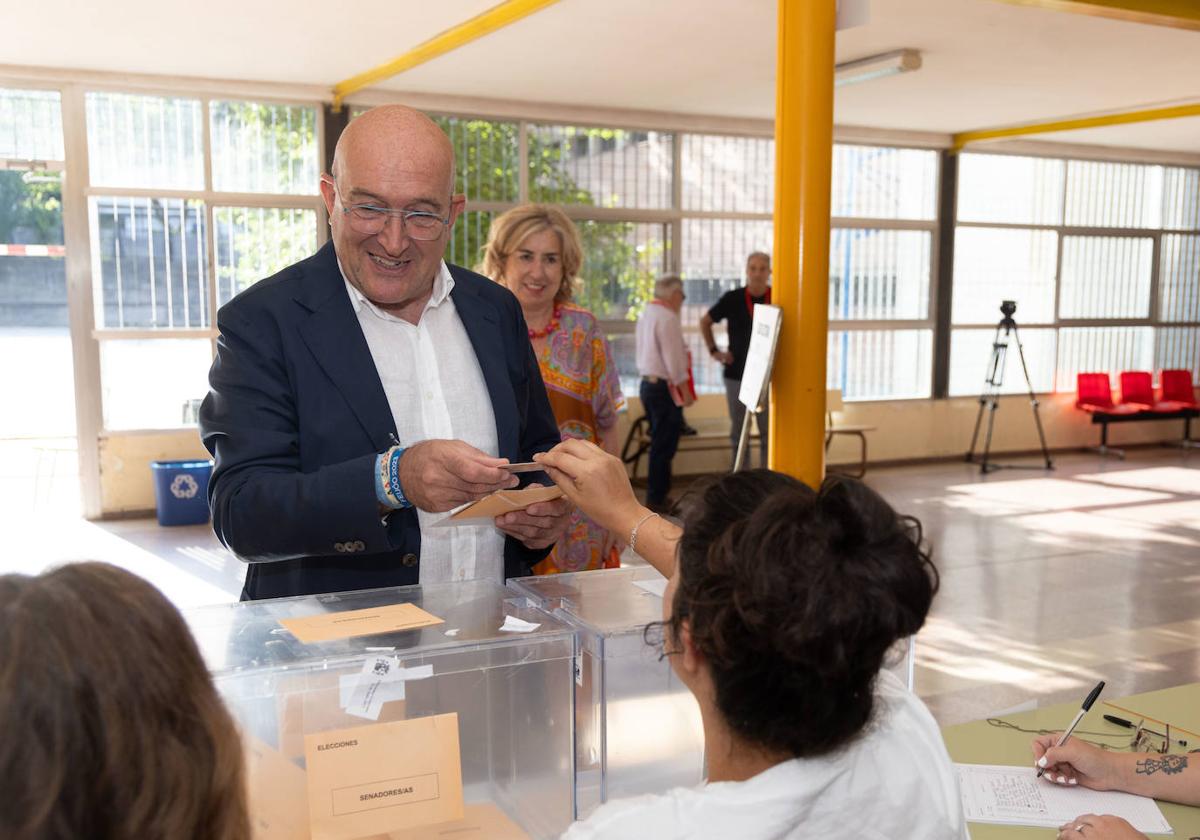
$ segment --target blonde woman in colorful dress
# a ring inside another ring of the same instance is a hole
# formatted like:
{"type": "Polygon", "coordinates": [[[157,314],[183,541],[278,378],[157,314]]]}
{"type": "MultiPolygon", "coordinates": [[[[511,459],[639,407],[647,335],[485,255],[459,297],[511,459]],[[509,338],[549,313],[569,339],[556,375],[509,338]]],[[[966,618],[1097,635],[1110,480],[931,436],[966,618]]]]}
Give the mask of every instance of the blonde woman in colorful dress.
{"type": "MultiPolygon", "coordinates": [[[[492,221],[480,271],[510,289],[520,302],[550,400],[562,437],[587,440],[616,455],[619,450],[617,421],[625,402],[611,348],[594,315],[572,303],[572,293],[583,259],[579,235],[571,220],[558,208],[533,204],[516,207],[492,221]]],[[[601,568],[615,557],[616,538],[577,510],[564,537],[534,571],[541,574],[601,568]]]]}

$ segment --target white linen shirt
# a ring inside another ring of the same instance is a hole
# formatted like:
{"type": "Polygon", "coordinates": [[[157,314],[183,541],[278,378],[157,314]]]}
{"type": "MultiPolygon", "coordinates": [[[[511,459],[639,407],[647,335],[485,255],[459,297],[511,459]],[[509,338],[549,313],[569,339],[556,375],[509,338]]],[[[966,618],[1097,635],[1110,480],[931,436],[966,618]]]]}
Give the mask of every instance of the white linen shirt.
{"type": "Polygon", "coordinates": [[[689,368],[686,345],[683,338],[679,314],[669,307],[655,303],[648,303],[637,323],[635,336],[637,368],[641,376],[654,376],[677,385],[687,383],[689,368]]]}
{"type": "Polygon", "coordinates": [[[866,731],[839,752],[823,757],[785,761],[743,782],[718,782],[695,788],[677,788],[661,794],[608,802],[564,833],[562,840],[627,840],[632,837],[659,840],[884,840],[968,840],[956,772],[949,758],[937,726],[928,710],[893,674],[882,670],[877,678],[875,718],[866,731]]]}
{"type": "MultiPolygon", "coordinates": [[[[343,277],[389,404],[401,446],[407,447],[427,439],[458,439],[494,457],[498,456],[498,439],[493,408],[479,362],[450,294],[455,282],[443,260],[431,296],[416,325],[379,309],[343,277]]],[[[420,584],[485,578],[503,583],[504,535],[491,524],[429,527],[451,514],[416,510],[421,530],[420,584]]]]}

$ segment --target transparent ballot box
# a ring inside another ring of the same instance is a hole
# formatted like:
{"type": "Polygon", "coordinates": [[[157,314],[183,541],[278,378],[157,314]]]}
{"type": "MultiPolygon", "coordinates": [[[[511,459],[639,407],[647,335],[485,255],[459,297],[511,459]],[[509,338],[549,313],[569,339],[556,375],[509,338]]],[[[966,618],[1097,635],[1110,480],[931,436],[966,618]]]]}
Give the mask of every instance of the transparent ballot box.
{"type": "Polygon", "coordinates": [[[239,725],[245,745],[250,809],[257,838],[311,838],[315,840],[453,838],[557,838],[573,819],[573,629],[494,582],[470,581],[249,602],[190,610],[186,615],[221,695],[239,725]]]}
{"type": "Polygon", "coordinates": [[[578,629],[578,658],[575,681],[576,707],[576,817],[582,819],[604,801],[699,784],[704,778],[703,734],[698,706],[657,645],[646,643],[645,626],[662,618],[662,591],[666,581],[651,567],[624,568],[511,579],[508,586],[578,629]]]}

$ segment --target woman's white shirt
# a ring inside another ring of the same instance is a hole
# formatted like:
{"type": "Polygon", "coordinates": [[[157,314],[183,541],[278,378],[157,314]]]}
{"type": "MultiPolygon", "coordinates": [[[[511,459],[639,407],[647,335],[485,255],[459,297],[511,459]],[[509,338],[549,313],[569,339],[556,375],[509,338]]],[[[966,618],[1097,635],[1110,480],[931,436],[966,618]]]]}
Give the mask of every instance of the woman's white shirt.
{"type": "Polygon", "coordinates": [[[785,840],[808,838],[963,840],[967,837],[956,774],[938,728],[927,708],[890,673],[882,670],[877,681],[877,702],[873,721],[862,735],[837,753],[817,758],[789,760],[742,782],[721,782],[607,803],[564,834],[562,840],[696,839],[785,840]]]}

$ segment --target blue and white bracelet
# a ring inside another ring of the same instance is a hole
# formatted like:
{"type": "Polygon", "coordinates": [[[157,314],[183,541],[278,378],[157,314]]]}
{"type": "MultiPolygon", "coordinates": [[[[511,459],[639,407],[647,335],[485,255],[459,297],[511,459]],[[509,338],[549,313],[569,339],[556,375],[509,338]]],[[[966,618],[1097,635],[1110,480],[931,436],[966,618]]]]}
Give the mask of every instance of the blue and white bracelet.
{"type": "Polygon", "coordinates": [[[388,508],[397,509],[412,507],[412,503],[405,497],[400,483],[399,470],[400,459],[406,449],[398,445],[394,445],[376,457],[375,483],[376,495],[381,505],[388,508]]]}

